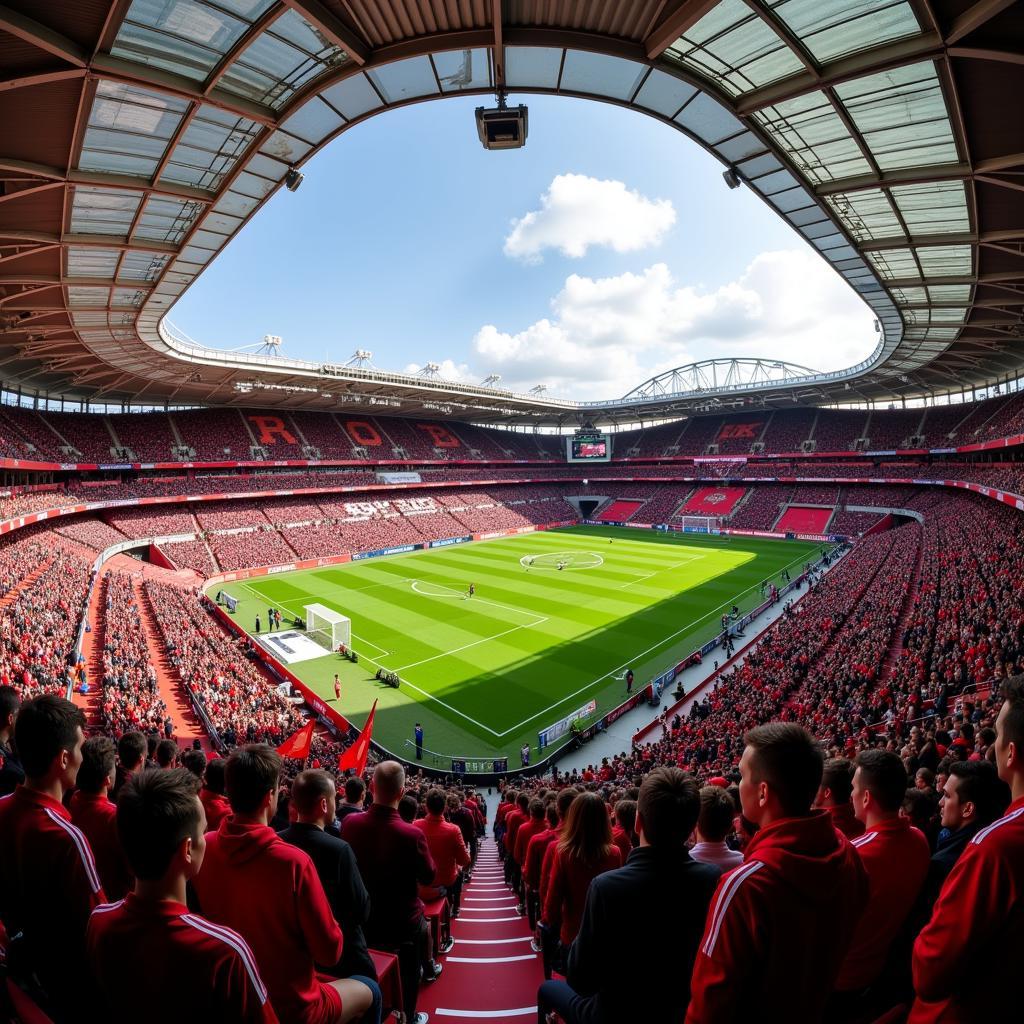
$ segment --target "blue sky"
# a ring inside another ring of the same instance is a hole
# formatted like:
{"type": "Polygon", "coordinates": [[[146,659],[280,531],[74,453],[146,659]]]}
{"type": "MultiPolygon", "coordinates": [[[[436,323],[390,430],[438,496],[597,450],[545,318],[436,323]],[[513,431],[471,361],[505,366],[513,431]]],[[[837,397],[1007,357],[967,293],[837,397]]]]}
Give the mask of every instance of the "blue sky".
{"type": "Polygon", "coordinates": [[[864,357],[875,343],[870,313],[799,237],[747,189],[727,190],[718,163],[685,136],[654,120],[614,106],[573,99],[513,96],[530,105],[530,136],[524,151],[486,153],[476,138],[471,111],[481,100],[465,97],[418,105],[381,115],[349,131],[302,168],[306,179],[297,193],[278,192],[173,309],[170,319],[198,341],[225,349],[251,344],[269,332],[284,337],[283,355],[344,362],[356,348],[370,348],[380,369],[408,369],[429,361],[443,363],[446,376],[476,379],[496,371],[505,385],[524,389],[541,382],[565,397],[615,398],[659,369],[714,355],[766,355],[829,370],[864,357]],[[522,224],[517,241],[506,244],[516,223],[532,211],[541,215],[522,224]]]}

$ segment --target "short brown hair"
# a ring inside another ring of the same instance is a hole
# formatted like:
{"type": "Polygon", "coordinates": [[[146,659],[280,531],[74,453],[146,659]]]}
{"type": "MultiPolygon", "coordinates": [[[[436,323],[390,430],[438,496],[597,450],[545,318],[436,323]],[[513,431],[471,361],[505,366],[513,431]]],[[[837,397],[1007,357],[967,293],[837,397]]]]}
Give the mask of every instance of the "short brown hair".
{"type": "Polygon", "coordinates": [[[642,824],[643,834],[650,845],[665,847],[682,845],[691,834],[697,821],[700,807],[699,788],[695,778],[676,767],[659,767],[651,771],[642,783],[637,804],[637,812],[642,824]]]}
{"type": "Polygon", "coordinates": [[[884,811],[892,813],[898,811],[902,805],[908,784],[907,772],[901,759],[895,752],[876,749],[869,749],[861,752],[856,759],[856,765],[860,773],[861,782],[884,811]]]}
{"type": "Polygon", "coordinates": [[[116,762],[115,745],[109,737],[97,736],[88,738],[84,743],[82,749],[83,760],[76,781],[78,789],[89,794],[98,794],[107,778],[114,773],[116,762]]]}
{"type": "Polygon", "coordinates": [[[85,729],[85,715],[81,708],[61,697],[51,694],[45,694],[31,699],[20,706],[15,722],[15,741],[26,776],[30,779],[46,776],[58,755],[64,750],[71,751],[76,745],[79,728],[85,729]]]}
{"type": "Polygon", "coordinates": [[[280,755],[268,744],[251,744],[234,750],[226,762],[226,786],[228,798],[233,811],[241,814],[252,813],[258,809],[269,791],[276,789],[281,773],[283,761],[280,755]]]}
{"type": "Polygon", "coordinates": [[[1019,674],[1006,679],[1003,684],[1001,694],[1004,702],[1010,705],[1003,722],[1002,728],[1005,742],[1011,742],[1024,753],[1024,675],[1019,674]]]}
{"type": "Polygon", "coordinates": [[[807,814],[821,783],[824,761],[820,745],[806,729],[794,723],[771,722],[750,730],[745,735],[745,744],[753,749],[751,764],[756,780],[767,783],[779,801],[784,813],[789,817],[807,814]]]}
{"type": "Polygon", "coordinates": [[[735,805],[727,790],[715,785],[706,785],[700,789],[700,808],[697,827],[702,837],[711,842],[721,842],[733,829],[733,824],[736,811],[735,805]]]}
{"type": "Polygon", "coordinates": [[[853,765],[847,758],[831,758],[825,761],[821,786],[831,792],[833,803],[841,805],[849,802],[852,794],[853,765]]]}
{"type": "Polygon", "coordinates": [[[318,769],[310,769],[302,772],[295,778],[291,788],[291,800],[298,813],[303,815],[312,813],[321,799],[327,799],[328,809],[332,817],[334,813],[334,802],[335,784],[333,778],[325,771],[318,769]]]}
{"type": "Polygon", "coordinates": [[[198,841],[202,807],[197,799],[199,780],[186,769],[162,770],[151,768],[135,774],[122,786],[117,803],[117,831],[125,856],[134,875],[139,879],[152,880],[161,878],[167,870],[178,846],[186,836],[198,841]]]}

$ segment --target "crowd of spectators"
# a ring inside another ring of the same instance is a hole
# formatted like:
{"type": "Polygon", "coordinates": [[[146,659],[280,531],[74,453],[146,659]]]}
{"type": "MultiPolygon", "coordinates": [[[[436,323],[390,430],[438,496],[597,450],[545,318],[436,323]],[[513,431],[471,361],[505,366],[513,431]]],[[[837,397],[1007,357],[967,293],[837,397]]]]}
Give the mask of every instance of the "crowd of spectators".
{"type": "Polygon", "coordinates": [[[0,541],[0,578],[7,589],[0,605],[0,685],[11,685],[23,697],[43,692],[64,692],[74,671],[70,658],[84,605],[91,567],[80,552],[42,532],[42,527],[30,527],[0,541]]]}
{"type": "Polygon", "coordinates": [[[278,692],[248,654],[246,648],[233,642],[196,599],[194,593],[147,579],[143,587],[152,607],[165,647],[168,660],[186,690],[200,707],[222,741],[228,745],[247,742],[268,742],[276,746],[302,723],[301,717],[289,700],[278,692]]]}

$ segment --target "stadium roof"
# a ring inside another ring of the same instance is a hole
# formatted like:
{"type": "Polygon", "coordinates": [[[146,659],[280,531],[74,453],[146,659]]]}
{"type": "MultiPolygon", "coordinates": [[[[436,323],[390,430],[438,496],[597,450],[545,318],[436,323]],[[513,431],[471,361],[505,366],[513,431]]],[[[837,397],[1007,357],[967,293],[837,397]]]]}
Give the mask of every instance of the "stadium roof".
{"type": "Polygon", "coordinates": [[[987,385],[1024,367],[1024,116],[1024,5],[1003,0],[168,0],[8,0],[0,9],[0,376],[8,389],[101,402],[219,404],[336,408],[343,402],[394,412],[548,424],[588,417],[628,420],[689,411],[702,396],[669,394],[583,404],[402,375],[194,347],[162,323],[173,303],[296,166],[355,123],[397,106],[450,95],[491,93],[503,82],[510,90],[590,97],[652,115],[702,144],[799,231],[874,309],[881,330],[873,357],[851,370],[762,387],[758,399],[815,402],[885,399],[987,385]]]}

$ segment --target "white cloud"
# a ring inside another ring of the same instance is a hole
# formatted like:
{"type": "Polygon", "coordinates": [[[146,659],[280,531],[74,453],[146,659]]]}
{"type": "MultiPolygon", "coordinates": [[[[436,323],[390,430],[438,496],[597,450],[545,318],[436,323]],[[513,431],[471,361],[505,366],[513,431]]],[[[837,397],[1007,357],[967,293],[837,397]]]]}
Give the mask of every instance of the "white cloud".
{"type": "Polygon", "coordinates": [[[652,200],[627,187],[622,181],[600,179],[578,174],[563,174],[555,177],[541,199],[541,209],[529,212],[513,222],[512,229],[504,243],[504,254],[531,263],[539,262],[545,249],[556,248],[566,257],[582,258],[590,246],[606,246],[618,252],[638,251],[658,243],[675,222],[676,214],[672,202],[665,199],[652,200]]]}
{"type": "Polygon", "coordinates": [[[482,373],[501,372],[503,386],[524,390],[542,382],[563,397],[606,399],[618,397],[658,372],[686,363],[714,357],[747,356],[781,359],[824,371],[846,367],[865,357],[874,345],[873,314],[823,260],[814,253],[788,250],[760,253],[738,279],[713,290],[677,285],[666,265],[657,262],[642,272],[597,279],[572,274],[552,301],[552,314],[513,334],[486,324],[473,339],[474,362],[482,373]]]}

